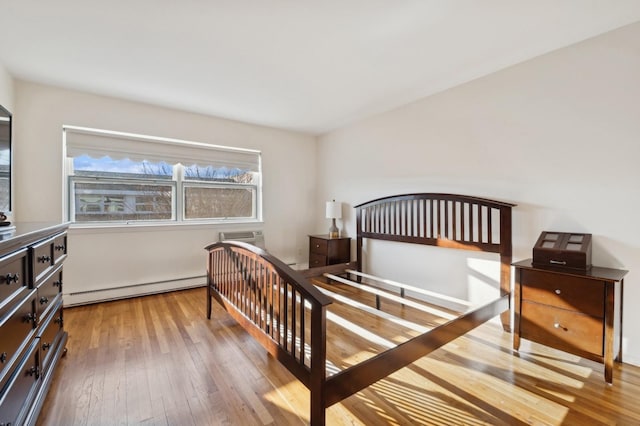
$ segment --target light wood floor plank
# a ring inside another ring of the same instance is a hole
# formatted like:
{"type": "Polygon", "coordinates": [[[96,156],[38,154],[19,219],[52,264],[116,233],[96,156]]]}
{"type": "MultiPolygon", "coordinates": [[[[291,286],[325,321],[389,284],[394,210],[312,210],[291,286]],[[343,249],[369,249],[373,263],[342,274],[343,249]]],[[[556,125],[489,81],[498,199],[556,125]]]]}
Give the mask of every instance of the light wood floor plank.
{"type": "MultiPolygon", "coordinates": [[[[66,425],[301,425],[309,422],[309,393],[298,381],[270,356],[215,303],[211,321],[205,317],[206,289],[195,289],[178,292],[65,309],[65,327],[69,333],[68,353],[59,365],[38,422],[39,426],[66,425]]],[[[486,324],[327,410],[327,424],[334,425],[600,425],[623,425],[640,424],[640,367],[615,364],[613,387],[604,382],[602,365],[536,344],[524,341],[518,354],[511,351],[511,337],[497,322],[486,324]]],[[[413,334],[405,329],[385,326],[373,316],[368,317],[335,305],[334,312],[395,342],[405,340],[413,334]]],[[[373,354],[381,348],[365,339],[356,344],[347,340],[354,337],[343,330],[331,336],[329,359],[346,365],[342,357],[367,357],[371,354],[352,353],[365,343],[373,354]]],[[[419,320],[401,305],[384,302],[384,308],[411,321],[419,320]]]]}

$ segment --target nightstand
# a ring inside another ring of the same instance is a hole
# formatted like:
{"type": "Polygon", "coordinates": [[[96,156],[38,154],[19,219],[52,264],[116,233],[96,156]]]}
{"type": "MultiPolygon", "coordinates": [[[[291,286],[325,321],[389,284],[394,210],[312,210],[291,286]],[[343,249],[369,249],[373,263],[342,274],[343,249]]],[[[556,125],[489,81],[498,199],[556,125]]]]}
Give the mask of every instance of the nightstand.
{"type": "Polygon", "coordinates": [[[622,362],[622,309],[624,277],[628,271],[594,266],[585,271],[565,270],[554,268],[533,266],[532,259],[514,263],[515,271],[515,314],[513,344],[515,350],[519,349],[521,338],[533,341],[605,364],[605,381],[611,384],[614,358],[618,362],[622,362]]]}
{"type": "Polygon", "coordinates": [[[309,267],[318,267],[342,263],[348,263],[350,260],[350,253],[351,239],[346,237],[331,238],[327,235],[309,235],[309,267]]]}

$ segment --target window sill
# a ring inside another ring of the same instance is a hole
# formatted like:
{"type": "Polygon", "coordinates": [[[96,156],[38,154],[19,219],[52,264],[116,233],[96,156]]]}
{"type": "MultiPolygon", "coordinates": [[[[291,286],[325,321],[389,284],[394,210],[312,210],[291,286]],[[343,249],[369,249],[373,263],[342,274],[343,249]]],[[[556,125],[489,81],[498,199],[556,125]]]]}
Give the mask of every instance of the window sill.
{"type": "Polygon", "coordinates": [[[182,229],[187,230],[191,230],[204,229],[213,227],[220,228],[231,228],[261,225],[265,222],[258,220],[244,220],[242,221],[199,221],[177,222],[173,221],[169,222],[155,222],[105,223],[71,223],[68,227],[72,230],[77,230],[81,232],[129,232],[169,230],[173,231],[182,229]]]}

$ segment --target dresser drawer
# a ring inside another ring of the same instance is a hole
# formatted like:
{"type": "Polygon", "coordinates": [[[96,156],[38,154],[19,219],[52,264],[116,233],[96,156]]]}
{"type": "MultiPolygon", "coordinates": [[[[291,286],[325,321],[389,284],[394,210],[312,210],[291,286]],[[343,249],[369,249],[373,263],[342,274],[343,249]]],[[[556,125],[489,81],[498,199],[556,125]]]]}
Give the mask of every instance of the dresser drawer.
{"type": "Polygon", "coordinates": [[[309,258],[309,267],[314,267],[327,266],[327,256],[315,253],[310,253],[309,258]]]}
{"type": "Polygon", "coordinates": [[[27,261],[27,251],[24,249],[0,259],[0,318],[6,310],[11,308],[14,302],[21,299],[25,295],[28,290],[27,261]]]}
{"type": "Polygon", "coordinates": [[[59,300],[50,316],[48,316],[41,326],[38,333],[41,354],[42,376],[46,375],[54,353],[63,333],[63,313],[61,300],[59,300]]]}
{"type": "Polygon", "coordinates": [[[0,397],[0,424],[11,425],[19,425],[23,424],[29,407],[25,405],[25,401],[29,400],[29,395],[35,391],[38,384],[39,372],[39,354],[37,342],[34,341],[20,362],[4,385],[0,397]]]}
{"type": "MultiPolygon", "coordinates": [[[[310,253],[313,253],[322,255],[326,256],[328,252],[328,241],[323,239],[311,237],[310,240],[310,253]]],[[[325,263],[326,265],[326,261],[325,259],[325,263]]]]}
{"type": "Polygon", "coordinates": [[[32,296],[25,299],[11,311],[4,316],[0,318],[0,377],[7,373],[6,369],[11,365],[18,353],[35,333],[34,329],[36,324],[35,315],[35,292],[34,290],[32,296]]]}
{"type": "Polygon", "coordinates": [[[54,239],[48,239],[32,247],[32,263],[33,279],[36,283],[46,274],[47,274],[54,263],[54,239]]]}
{"type": "Polygon", "coordinates": [[[524,338],[574,353],[577,350],[600,356],[603,356],[603,348],[604,328],[602,319],[559,308],[523,300],[521,309],[520,335],[524,338]]]}
{"type": "Polygon", "coordinates": [[[549,305],[590,315],[595,317],[604,318],[605,287],[604,283],[572,276],[536,271],[523,270],[521,275],[522,293],[522,299],[549,305]]]}
{"type": "Polygon", "coordinates": [[[56,301],[56,297],[62,293],[62,267],[60,267],[37,286],[37,310],[40,320],[42,320],[50,306],[54,305],[56,301]]]}
{"type": "Polygon", "coordinates": [[[53,245],[53,263],[56,265],[62,262],[66,258],[67,254],[67,233],[62,233],[64,234],[59,235],[54,238],[53,245]]]}

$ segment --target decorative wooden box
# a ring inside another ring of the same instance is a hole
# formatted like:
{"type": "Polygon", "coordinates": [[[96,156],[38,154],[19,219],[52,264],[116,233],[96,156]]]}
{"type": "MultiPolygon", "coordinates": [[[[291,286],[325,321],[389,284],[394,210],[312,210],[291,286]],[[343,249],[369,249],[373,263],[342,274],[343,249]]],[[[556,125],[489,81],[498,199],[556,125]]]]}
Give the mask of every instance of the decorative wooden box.
{"type": "Polygon", "coordinates": [[[581,233],[571,233],[543,231],[539,237],[533,249],[533,265],[537,267],[552,267],[563,268],[573,270],[588,271],[591,267],[592,235],[581,233]]]}

